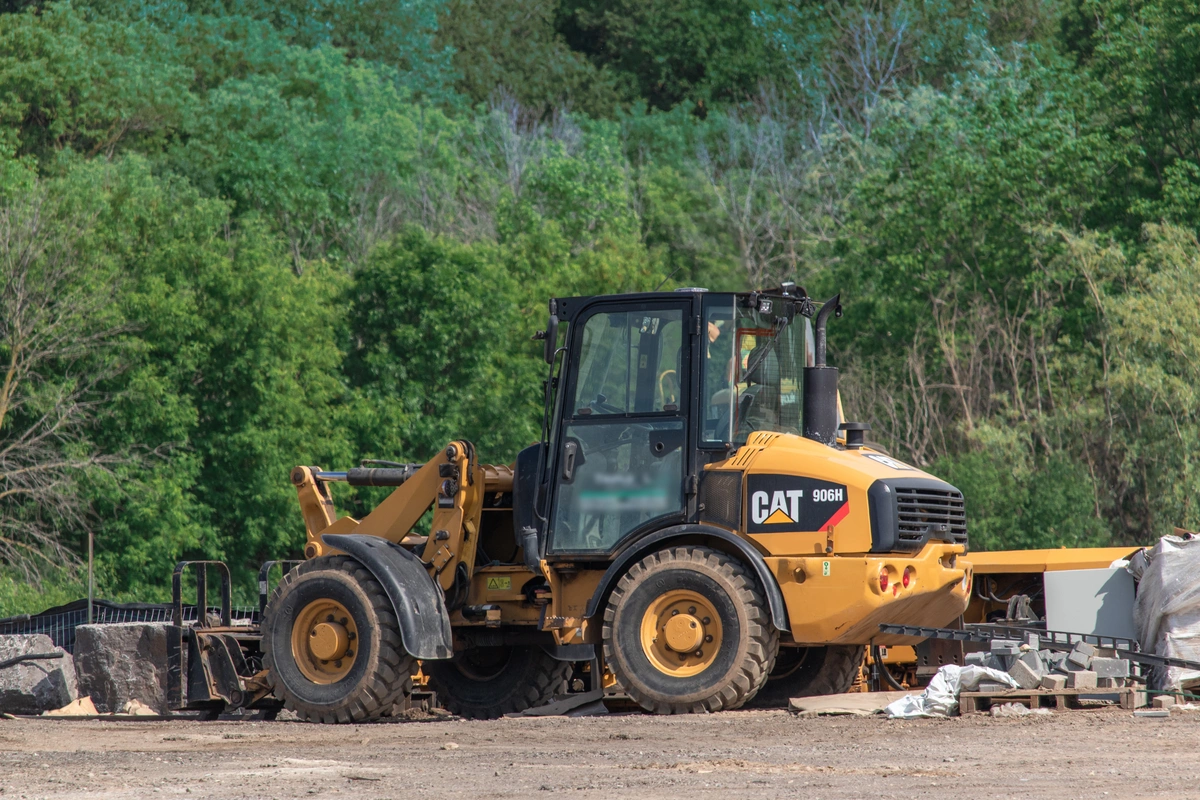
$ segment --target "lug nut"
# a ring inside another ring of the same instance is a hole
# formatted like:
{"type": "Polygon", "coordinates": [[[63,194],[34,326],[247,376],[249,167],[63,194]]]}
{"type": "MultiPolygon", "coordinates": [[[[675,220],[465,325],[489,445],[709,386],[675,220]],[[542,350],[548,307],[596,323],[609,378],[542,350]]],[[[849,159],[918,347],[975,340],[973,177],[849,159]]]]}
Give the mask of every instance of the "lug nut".
{"type": "Polygon", "coordinates": [[[687,655],[680,652],[679,657],[680,661],[686,661],[687,655]]]}
{"type": "Polygon", "coordinates": [[[326,618],[326,622],[332,623],[336,620],[332,614],[328,614],[326,618]]]}
{"type": "Polygon", "coordinates": [[[340,659],[335,661],[334,665],[336,668],[340,668],[342,666],[342,662],[340,659]]]}
{"type": "Polygon", "coordinates": [[[688,610],[689,615],[690,614],[695,614],[697,610],[695,606],[690,606],[688,610]]]}
{"type": "Polygon", "coordinates": [[[702,624],[707,625],[711,623],[711,618],[709,617],[704,617],[702,620],[702,624]]]}
{"type": "Polygon", "coordinates": [[[346,658],[354,656],[354,651],[352,650],[347,650],[344,655],[346,658]]]}
{"type": "Polygon", "coordinates": [[[348,640],[354,640],[356,637],[356,633],[352,631],[351,631],[347,633],[347,636],[348,640]]]}
{"type": "Polygon", "coordinates": [[[710,644],[713,640],[713,636],[711,635],[706,635],[705,638],[705,642],[710,644]]]}
{"type": "Polygon", "coordinates": [[[345,626],[348,624],[348,620],[346,617],[342,617],[339,621],[341,625],[345,626]]]}
{"type": "Polygon", "coordinates": [[[697,657],[703,657],[704,654],[702,650],[699,649],[695,651],[694,655],[697,657]]]}
{"type": "Polygon", "coordinates": [[[672,610],[671,615],[671,616],[675,616],[679,614],[679,611],[677,610],[672,610]]]}

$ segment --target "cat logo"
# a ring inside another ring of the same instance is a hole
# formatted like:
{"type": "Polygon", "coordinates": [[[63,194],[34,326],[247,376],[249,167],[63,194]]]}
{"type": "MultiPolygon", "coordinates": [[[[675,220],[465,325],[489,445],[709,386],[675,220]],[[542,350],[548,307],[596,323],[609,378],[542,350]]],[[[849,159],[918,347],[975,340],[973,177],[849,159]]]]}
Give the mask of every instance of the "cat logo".
{"type": "Polygon", "coordinates": [[[850,512],[846,485],[816,479],[779,475],[750,475],[748,482],[747,531],[757,533],[796,532],[823,531],[840,523],[850,512]]]}
{"type": "Polygon", "coordinates": [[[759,491],[752,493],[751,501],[752,505],[752,519],[756,524],[774,525],[786,523],[795,523],[800,515],[798,510],[800,499],[803,494],[802,490],[777,491],[771,492],[769,501],[767,491],[759,491]]]}

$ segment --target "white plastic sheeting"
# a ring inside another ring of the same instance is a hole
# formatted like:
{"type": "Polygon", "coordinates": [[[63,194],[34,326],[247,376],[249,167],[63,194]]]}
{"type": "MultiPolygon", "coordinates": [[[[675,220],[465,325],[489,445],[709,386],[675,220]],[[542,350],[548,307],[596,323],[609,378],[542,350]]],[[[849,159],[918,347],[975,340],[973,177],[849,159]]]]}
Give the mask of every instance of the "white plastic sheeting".
{"type": "MultiPolygon", "coordinates": [[[[1167,536],[1162,538],[1153,548],[1136,553],[1126,568],[1138,583],[1134,608],[1134,621],[1141,650],[1161,655],[1200,662],[1200,537],[1167,536]]],[[[1152,689],[1179,690],[1183,682],[1200,676],[1200,671],[1174,667],[1164,668],[1156,667],[1150,673],[1149,684],[1152,689]]]]}
{"type": "Polygon", "coordinates": [[[946,665],[939,669],[922,694],[911,694],[888,705],[885,710],[888,717],[906,719],[929,717],[952,716],[958,712],[958,698],[961,691],[974,691],[983,680],[998,683],[1013,688],[1019,688],[1015,680],[1005,672],[987,667],[972,665],[962,667],[955,665],[946,665]]]}

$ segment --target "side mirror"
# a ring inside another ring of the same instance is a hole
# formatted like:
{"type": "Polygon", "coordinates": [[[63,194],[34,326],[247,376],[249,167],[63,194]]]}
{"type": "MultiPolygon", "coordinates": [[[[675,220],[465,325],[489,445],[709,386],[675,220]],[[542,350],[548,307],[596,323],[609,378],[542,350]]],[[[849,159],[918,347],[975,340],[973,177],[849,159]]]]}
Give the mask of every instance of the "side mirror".
{"type": "Polygon", "coordinates": [[[557,315],[552,313],[549,317],[547,327],[544,338],[544,358],[547,364],[553,364],[555,354],[557,347],[559,321],[557,315]]]}

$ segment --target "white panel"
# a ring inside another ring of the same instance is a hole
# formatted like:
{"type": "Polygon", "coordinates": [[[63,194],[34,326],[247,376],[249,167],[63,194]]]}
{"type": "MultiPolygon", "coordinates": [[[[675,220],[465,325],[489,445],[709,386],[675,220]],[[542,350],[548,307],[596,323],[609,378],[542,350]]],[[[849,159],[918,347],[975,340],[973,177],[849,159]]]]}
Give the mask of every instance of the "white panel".
{"type": "Polygon", "coordinates": [[[1104,635],[1134,639],[1136,635],[1133,619],[1133,606],[1135,594],[1133,578],[1123,568],[1057,571],[1047,571],[1044,576],[1047,630],[1104,635]]]}

